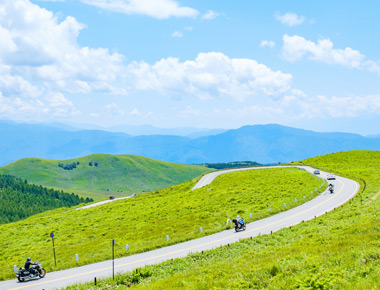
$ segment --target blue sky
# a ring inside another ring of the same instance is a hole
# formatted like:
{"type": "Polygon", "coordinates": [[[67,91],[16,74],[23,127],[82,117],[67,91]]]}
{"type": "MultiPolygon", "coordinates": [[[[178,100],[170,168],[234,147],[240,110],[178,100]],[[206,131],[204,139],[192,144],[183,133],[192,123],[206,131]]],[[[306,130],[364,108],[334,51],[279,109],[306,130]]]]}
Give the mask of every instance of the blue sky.
{"type": "Polygon", "coordinates": [[[245,125],[274,123],[318,131],[339,131],[366,134],[380,134],[380,22],[378,15],[380,1],[259,1],[249,0],[229,1],[121,0],[0,0],[0,119],[28,122],[56,122],[94,125],[108,127],[125,124],[135,125],[148,124],[160,127],[235,128],[245,125]]]}

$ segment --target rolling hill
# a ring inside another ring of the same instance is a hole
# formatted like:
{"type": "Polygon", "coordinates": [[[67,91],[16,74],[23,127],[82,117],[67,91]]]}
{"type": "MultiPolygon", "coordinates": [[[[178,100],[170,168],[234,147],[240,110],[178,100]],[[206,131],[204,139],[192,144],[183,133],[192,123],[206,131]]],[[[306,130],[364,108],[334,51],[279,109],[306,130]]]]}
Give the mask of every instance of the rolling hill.
{"type": "MultiPolygon", "coordinates": [[[[173,186],[95,207],[80,210],[63,208],[44,212],[24,220],[9,224],[0,225],[0,269],[0,280],[14,277],[13,268],[8,265],[18,265],[31,255],[42,263],[48,272],[76,266],[74,255],[79,253],[81,265],[109,259],[110,255],[109,244],[112,239],[118,240],[115,247],[115,258],[181,242],[224,230],[226,226],[226,219],[234,217],[238,214],[243,215],[248,222],[262,218],[286,210],[283,204],[287,202],[287,208],[294,207],[312,198],[310,191],[324,184],[322,180],[298,168],[272,168],[261,170],[249,170],[221,175],[209,186],[195,190],[191,190],[197,181],[193,180],[173,186]],[[56,267],[51,257],[49,232],[54,232],[58,260],[56,267]],[[272,209],[270,213],[267,208],[269,199],[272,209]],[[126,253],[125,244],[130,244],[130,249],[126,253]],[[166,233],[171,237],[169,243],[165,238],[166,233]],[[9,243],[9,236],[18,243],[9,243]],[[204,232],[198,231],[201,225],[204,232]],[[268,182],[275,179],[276,183],[268,182]],[[301,197],[307,195],[306,199],[301,197]]],[[[324,190],[325,186],[318,191],[324,190]]]]}
{"type": "Polygon", "coordinates": [[[195,253],[182,258],[172,260],[156,265],[147,266],[129,273],[120,273],[115,278],[100,280],[96,287],[92,284],[74,285],[65,289],[83,290],[88,289],[127,289],[132,286],[138,289],[241,289],[249,288],[258,289],[378,289],[380,278],[380,221],[379,217],[380,195],[380,151],[352,151],[325,155],[295,163],[308,164],[358,181],[362,185],[359,195],[348,203],[314,220],[283,229],[270,235],[263,235],[201,253],[195,253]]]}
{"type": "Polygon", "coordinates": [[[83,157],[66,160],[50,160],[35,158],[22,159],[2,167],[0,167],[0,174],[12,175],[29,181],[36,184],[57,188],[76,193],[82,196],[97,199],[105,198],[111,195],[116,197],[129,195],[135,193],[151,191],[184,182],[192,179],[202,174],[211,170],[203,166],[188,165],[171,163],[155,160],[139,156],[129,155],[117,155],[94,154],[83,157]]]}

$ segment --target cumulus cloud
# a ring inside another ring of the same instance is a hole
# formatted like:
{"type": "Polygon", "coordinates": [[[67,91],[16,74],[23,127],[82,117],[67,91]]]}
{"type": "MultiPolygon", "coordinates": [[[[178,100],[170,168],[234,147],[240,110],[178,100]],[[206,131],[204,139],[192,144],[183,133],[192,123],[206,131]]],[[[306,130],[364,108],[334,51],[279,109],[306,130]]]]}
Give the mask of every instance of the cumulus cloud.
{"type": "Polygon", "coordinates": [[[211,52],[209,53],[201,53],[193,60],[182,62],[177,58],[169,58],[161,60],[152,65],[145,62],[133,62],[128,66],[128,70],[136,85],[136,88],[140,90],[154,90],[166,94],[180,96],[194,96],[202,100],[224,97],[231,97],[239,100],[243,100],[249,96],[260,94],[271,96],[276,96],[288,90],[292,79],[291,74],[285,74],[279,71],[272,71],[270,68],[251,59],[241,59],[231,58],[221,53],[211,52]]]}
{"type": "Polygon", "coordinates": [[[275,46],[275,42],[274,41],[262,40],[260,43],[260,47],[268,47],[273,48],[275,46]]]}
{"type": "Polygon", "coordinates": [[[170,0],[80,0],[84,3],[90,5],[95,6],[102,9],[120,13],[129,14],[137,14],[146,15],[154,18],[161,19],[166,19],[170,17],[196,17],[199,13],[198,11],[190,7],[180,7],[176,1],[170,0]]]}
{"type": "Polygon", "coordinates": [[[330,64],[334,64],[349,68],[366,69],[374,71],[378,71],[379,67],[377,63],[369,61],[365,61],[365,56],[358,51],[348,47],[344,49],[335,49],[331,40],[327,39],[322,39],[315,43],[300,36],[294,35],[295,36],[283,35],[283,43],[282,54],[283,58],[289,61],[297,61],[307,56],[311,59],[316,61],[330,64]]]}
{"type": "Polygon", "coordinates": [[[294,89],[280,99],[277,104],[289,115],[292,114],[297,119],[320,118],[340,118],[355,117],[371,113],[380,113],[380,95],[354,96],[337,97],[333,96],[330,97],[322,95],[312,96],[307,96],[304,92],[294,89]]]}
{"type": "Polygon", "coordinates": [[[88,93],[92,92],[125,93],[126,89],[123,77],[125,72],[124,57],[116,53],[111,53],[106,49],[93,49],[86,47],[80,47],[77,42],[77,38],[80,32],[85,26],[72,17],[66,17],[63,21],[59,22],[57,17],[53,13],[34,4],[27,0],[5,0],[0,3],[0,90],[2,94],[2,103],[24,111],[28,108],[32,111],[37,107],[42,112],[48,113],[57,112],[61,114],[77,112],[73,108],[73,104],[65,101],[64,93],[88,93]],[[30,98],[39,98],[38,105],[30,98]]]}
{"type": "Polygon", "coordinates": [[[288,26],[291,27],[299,25],[303,23],[305,19],[303,16],[299,16],[296,14],[291,12],[285,13],[287,14],[282,15],[278,13],[275,14],[275,18],[283,24],[288,26]]]}
{"type": "Polygon", "coordinates": [[[201,18],[206,20],[210,20],[214,19],[220,15],[220,14],[214,11],[210,10],[209,10],[204,14],[203,14],[201,18]]]}

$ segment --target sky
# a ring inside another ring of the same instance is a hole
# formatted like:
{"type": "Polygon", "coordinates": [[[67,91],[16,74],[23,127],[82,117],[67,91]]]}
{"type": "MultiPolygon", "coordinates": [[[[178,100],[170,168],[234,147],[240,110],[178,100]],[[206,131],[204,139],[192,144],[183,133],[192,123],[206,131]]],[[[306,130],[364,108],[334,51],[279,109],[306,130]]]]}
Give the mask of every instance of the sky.
{"type": "Polygon", "coordinates": [[[363,134],[380,134],[380,17],[380,1],[365,0],[340,1],[314,0],[304,1],[208,0],[0,0],[0,120],[73,124],[90,124],[103,127],[146,124],[166,128],[182,127],[231,129],[249,125],[273,123],[322,132],[337,131],[363,134]]]}

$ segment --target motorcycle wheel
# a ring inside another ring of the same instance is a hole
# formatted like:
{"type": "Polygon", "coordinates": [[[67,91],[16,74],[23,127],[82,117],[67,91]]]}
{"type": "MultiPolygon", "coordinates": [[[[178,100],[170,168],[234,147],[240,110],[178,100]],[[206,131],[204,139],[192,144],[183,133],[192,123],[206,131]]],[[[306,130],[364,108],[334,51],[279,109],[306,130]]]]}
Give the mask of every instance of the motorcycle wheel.
{"type": "Polygon", "coordinates": [[[46,271],[43,267],[40,272],[39,277],[42,278],[46,275],[46,271]]]}
{"type": "Polygon", "coordinates": [[[17,277],[20,282],[24,282],[26,280],[22,277],[17,277]]]}
{"type": "Polygon", "coordinates": [[[235,232],[238,232],[239,231],[237,227],[235,227],[235,232]]]}

